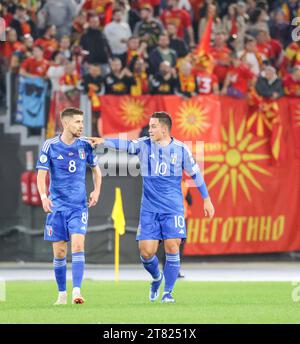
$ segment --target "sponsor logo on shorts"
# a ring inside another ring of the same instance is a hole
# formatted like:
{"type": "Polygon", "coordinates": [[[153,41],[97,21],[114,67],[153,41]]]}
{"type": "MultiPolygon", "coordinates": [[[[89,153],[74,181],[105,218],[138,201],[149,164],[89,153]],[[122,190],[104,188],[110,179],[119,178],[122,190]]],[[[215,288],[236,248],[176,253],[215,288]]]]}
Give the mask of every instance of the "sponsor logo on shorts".
{"type": "Polygon", "coordinates": [[[179,233],[180,234],[184,234],[184,230],[180,230],[179,233]]]}

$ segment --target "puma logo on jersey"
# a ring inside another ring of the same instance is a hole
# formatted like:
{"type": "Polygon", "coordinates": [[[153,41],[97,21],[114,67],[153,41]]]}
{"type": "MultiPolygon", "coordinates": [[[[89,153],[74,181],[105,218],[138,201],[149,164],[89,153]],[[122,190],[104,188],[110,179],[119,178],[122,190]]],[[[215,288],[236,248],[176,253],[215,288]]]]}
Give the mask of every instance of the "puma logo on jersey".
{"type": "Polygon", "coordinates": [[[73,152],[69,152],[68,155],[71,156],[75,154],[73,152]]]}
{"type": "Polygon", "coordinates": [[[57,158],[58,160],[62,160],[63,158],[62,154],[61,156],[60,154],[57,158]]]}

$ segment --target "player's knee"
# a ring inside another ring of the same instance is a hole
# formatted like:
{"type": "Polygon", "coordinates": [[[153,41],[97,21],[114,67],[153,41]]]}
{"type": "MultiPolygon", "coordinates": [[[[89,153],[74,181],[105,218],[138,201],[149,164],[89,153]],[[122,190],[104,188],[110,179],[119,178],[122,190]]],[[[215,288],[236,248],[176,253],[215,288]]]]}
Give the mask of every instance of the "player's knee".
{"type": "Polygon", "coordinates": [[[155,254],[156,253],[148,250],[143,249],[141,250],[140,251],[140,256],[147,260],[151,259],[155,254]]]}
{"type": "Polygon", "coordinates": [[[174,245],[176,244],[172,245],[169,245],[165,247],[165,252],[169,254],[177,254],[179,253],[179,249],[178,245],[174,245]]]}
{"type": "Polygon", "coordinates": [[[84,250],[84,246],[81,244],[73,244],[72,247],[72,253],[74,253],[83,252],[84,250]]]}
{"type": "Polygon", "coordinates": [[[57,248],[55,251],[55,258],[62,259],[66,257],[66,253],[67,253],[65,248],[57,248]]]}

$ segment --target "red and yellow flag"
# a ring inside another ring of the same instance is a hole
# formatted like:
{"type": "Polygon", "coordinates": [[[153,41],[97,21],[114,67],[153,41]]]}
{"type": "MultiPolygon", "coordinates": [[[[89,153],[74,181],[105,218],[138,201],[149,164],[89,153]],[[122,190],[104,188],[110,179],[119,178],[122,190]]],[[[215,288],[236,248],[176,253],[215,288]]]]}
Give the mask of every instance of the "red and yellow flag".
{"type": "Polygon", "coordinates": [[[148,125],[149,119],[154,111],[156,110],[156,97],[148,95],[142,96],[121,96],[107,95],[101,97],[101,102],[103,125],[103,135],[108,135],[116,133],[122,133],[131,131],[137,129],[141,129],[148,125]]]}

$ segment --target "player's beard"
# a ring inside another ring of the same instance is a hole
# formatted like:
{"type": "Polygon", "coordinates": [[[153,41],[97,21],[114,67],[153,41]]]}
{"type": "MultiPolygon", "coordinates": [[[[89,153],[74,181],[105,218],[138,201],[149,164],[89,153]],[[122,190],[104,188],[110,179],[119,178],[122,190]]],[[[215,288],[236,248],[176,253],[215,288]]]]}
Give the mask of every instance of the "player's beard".
{"type": "Polygon", "coordinates": [[[72,134],[73,138],[79,138],[81,136],[82,132],[83,131],[78,131],[80,130],[77,131],[73,133],[72,134]]]}

